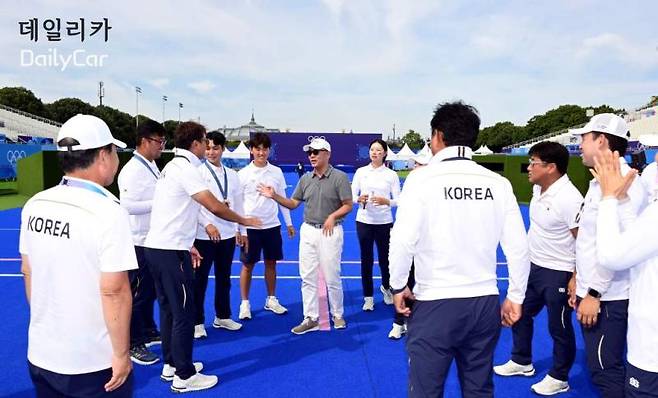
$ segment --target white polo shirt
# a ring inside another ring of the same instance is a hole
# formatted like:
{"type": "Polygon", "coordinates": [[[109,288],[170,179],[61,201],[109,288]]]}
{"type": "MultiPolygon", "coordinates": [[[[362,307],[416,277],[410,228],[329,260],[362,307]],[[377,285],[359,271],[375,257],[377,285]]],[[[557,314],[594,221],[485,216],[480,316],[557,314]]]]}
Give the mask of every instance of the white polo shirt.
{"type": "MultiPolygon", "coordinates": [[[[211,163],[206,161],[198,167],[202,177],[211,193],[217,197],[217,199],[224,203],[228,202],[229,208],[239,214],[244,214],[243,207],[242,198],[239,194],[240,182],[237,172],[224,166],[216,167],[211,163]],[[227,196],[225,199],[218,185],[218,180],[227,196]],[[209,166],[215,174],[214,177],[208,168],[209,166]]],[[[221,240],[229,239],[235,237],[239,224],[219,218],[203,207],[201,207],[199,214],[199,221],[197,225],[197,232],[196,239],[206,240],[210,239],[205,229],[208,224],[214,225],[219,231],[221,240]]]]}
{"type": "MultiPolygon", "coordinates": [[[[623,300],[628,299],[629,278],[628,271],[613,272],[600,266],[596,258],[597,243],[596,239],[597,233],[596,222],[601,194],[600,185],[596,180],[592,179],[584,199],[583,207],[580,213],[579,230],[576,242],[576,268],[577,272],[576,279],[577,286],[576,291],[577,296],[582,298],[586,296],[590,287],[602,294],[601,301],[623,300]]],[[[633,213],[638,214],[646,202],[646,194],[640,181],[636,178],[627,192],[632,204],[633,213]]],[[[624,158],[620,156],[621,171],[624,176],[631,170],[624,158]]]]}
{"type": "Polygon", "coordinates": [[[37,194],[28,201],[22,210],[19,252],[28,257],[31,267],[30,321],[28,343],[28,360],[34,365],[53,372],[70,375],[94,372],[109,368],[112,364],[112,346],[103,314],[100,287],[101,274],[125,271],[138,268],[131,237],[128,215],[125,209],[119,206],[117,198],[101,186],[92,182],[69,177],[64,177],[87,188],[59,185],[37,194]]]}
{"type": "Polygon", "coordinates": [[[400,289],[406,285],[413,258],[415,265],[416,284],[413,291],[418,300],[478,297],[498,294],[496,269],[497,265],[496,253],[499,242],[507,257],[510,280],[507,297],[520,305],[524,300],[530,267],[526,234],[519,207],[509,181],[472,161],[472,149],[461,146],[450,146],[438,152],[426,167],[413,171],[407,178],[398,202],[398,212],[391,234],[389,258],[392,289],[400,289]]]}
{"type": "Polygon", "coordinates": [[[551,185],[547,189],[542,195],[540,185],[533,185],[533,195],[529,206],[530,224],[528,235],[530,261],[538,266],[559,271],[573,272],[575,267],[575,239],[570,230],[578,226],[577,217],[584,198],[572,183],[566,173],[551,185]]]}
{"type": "Polygon", "coordinates": [[[658,224],[658,202],[654,201],[646,208],[634,222],[623,221],[624,206],[632,207],[629,202],[618,207],[616,199],[605,199],[600,202],[598,215],[597,234],[598,244],[597,249],[598,259],[601,265],[617,273],[629,270],[630,278],[627,342],[627,360],[634,366],[648,372],[658,373],[658,314],[654,300],[658,283],[658,241],[655,237],[658,224]],[[620,224],[626,227],[624,232],[620,234],[620,224]]]}
{"type": "Polygon", "coordinates": [[[658,200],[658,178],[657,165],[655,161],[645,167],[640,177],[641,180],[648,195],[649,201],[653,201],[658,200]]]}
{"type": "Polygon", "coordinates": [[[383,165],[376,168],[371,164],[357,169],[354,175],[351,186],[353,202],[356,204],[359,196],[365,194],[372,196],[384,197],[390,199],[390,205],[377,205],[371,202],[367,202],[365,208],[359,203],[356,217],[356,221],[368,224],[388,224],[393,222],[391,207],[397,206],[397,202],[400,192],[400,185],[399,178],[396,172],[383,165]]]}
{"type": "MultiPolygon", "coordinates": [[[[279,208],[287,226],[292,226],[289,209],[279,205],[272,199],[262,196],[257,190],[258,185],[261,184],[274,187],[276,193],[282,196],[287,196],[286,193],[287,184],[280,168],[269,163],[264,167],[256,167],[253,161],[238,172],[241,186],[240,190],[243,200],[244,211],[246,217],[257,217],[262,220],[262,224],[261,228],[246,227],[254,229],[267,229],[282,225],[278,219],[279,208]]],[[[240,226],[241,231],[245,230],[245,226],[240,226]]]]}
{"type": "Polygon", "coordinates": [[[149,161],[136,151],[133,156],[123,167],[117,179],[121,204],[129,213],[133,241],[135,246],[143,246],[149,229],[152,204],[156,183],[160,176],[160,171],[154,161],[149,161]]]}
{"type": "Polygon", "coordinates": [[[144,246],[150,248],[170,250],[189,250],[193,245],[197,230],[198,215],[201,205],[192,198],[194,194],[209,190],[198,169],[201,162],[192,152],[179,148],[175,148],[175,156],[162,170],[161,177],[157,182],[154,195],[150,229],[147,235],[144,246]]]}

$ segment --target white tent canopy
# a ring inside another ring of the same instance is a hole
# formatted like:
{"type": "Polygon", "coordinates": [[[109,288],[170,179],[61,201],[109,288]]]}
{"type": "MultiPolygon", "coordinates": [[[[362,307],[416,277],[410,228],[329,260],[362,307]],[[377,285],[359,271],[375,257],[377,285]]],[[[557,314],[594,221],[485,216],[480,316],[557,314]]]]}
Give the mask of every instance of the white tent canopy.
{"type": "Polygon", "coordinates": [[[654,134],[644,134],[639,136],[638,138],[640,143],[643,145],[647,147],[658,147],[658,133],[654,134]]]}
{"type": "Polygon", "coordinates": [[[389,151],[388,149],[387,154],[386,161],[394,161],[398,160],[397,154],[391,149],[389,147],[389,151]]]}
{"type": "Polygon", "coordinates": [[[227,150],[223,157],[229,159],[249,159],[250,157],[250,152],[249,150],[243,142],[240,142],[239,146],[235,148],[236,149],[230,152],[227,150]]]}
{"type": "Polygon", "coordinates": [[[492,152],[485,144],[484,146],[482,146],[475,151],[474,150],[474,154],[480,155],[484,155],[493,154],[493,150],[492,152]]]}
{"type": "Polygon", "coordinates": [[[415,154],[425,156],[428,154],[431,154],[431,151],[427,143],[425,143],[424,147],[415,154]]]}
{"type": "Polygon", "coordinates": [[[409,147],[406,143],[405,144],[401,150],[396,154],[397,158],[397,160],[408,160],[412,158],[415,154],[409,147]]]}

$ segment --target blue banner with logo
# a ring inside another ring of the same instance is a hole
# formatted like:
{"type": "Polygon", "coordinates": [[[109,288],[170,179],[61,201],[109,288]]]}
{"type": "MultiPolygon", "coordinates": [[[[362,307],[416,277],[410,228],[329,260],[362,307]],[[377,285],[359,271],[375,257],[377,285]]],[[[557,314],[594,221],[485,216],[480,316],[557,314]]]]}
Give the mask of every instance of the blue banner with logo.
{"type": "Polygon", "coordinates": [[[19,159],[27,157],[42,150],[41,145],[8,144],[0,144],[0,181],[14,180],[17,174],[16,171],[17,163],[19,159]]]}
{"type": "Polygon", "coordinates": [[[295,164],[301,161],[304,164],[308,164],[308,160],[307,156],[303,151],[302,147],[307,144],[314,138],[324,138],[330,143],[332,150],[330,163],[334,165],[350,165],[355,167],[359,167],[369,163],[369,144],[375,139],[382,138],[382,134],[370,133],[323,133],[311,132],[307,133],[297,132],[292,133],[268,133],[272,142],[272,146],[270,152],[270,161],[276,165],[295,164]]]}

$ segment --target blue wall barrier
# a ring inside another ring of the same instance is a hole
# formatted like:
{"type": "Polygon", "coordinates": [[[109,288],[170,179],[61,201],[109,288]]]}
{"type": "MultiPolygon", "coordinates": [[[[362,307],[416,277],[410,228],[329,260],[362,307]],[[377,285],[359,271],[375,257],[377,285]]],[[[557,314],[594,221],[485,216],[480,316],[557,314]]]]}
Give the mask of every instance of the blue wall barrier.
{"type": "Polygon", "coordinates": [[[0,181],[14,180],[16,177],[16,167],[18,159],[24,158],[29,156],[42,150],[42,145],[8,144],[0,144],[0,181]]]}

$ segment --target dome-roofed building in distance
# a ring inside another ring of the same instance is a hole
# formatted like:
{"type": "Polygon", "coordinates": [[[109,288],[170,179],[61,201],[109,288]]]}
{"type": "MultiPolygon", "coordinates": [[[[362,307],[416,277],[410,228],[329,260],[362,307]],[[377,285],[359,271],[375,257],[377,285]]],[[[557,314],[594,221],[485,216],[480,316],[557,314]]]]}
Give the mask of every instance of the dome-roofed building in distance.
{"type": "Polygon", "coordinates": [[[250,138],[250,133],[262,132],[265,133],[277,133],[281,131],[279,129],[271,128],[267,128],[259,124],[255,121],[254,112],[252,111],[251,119],[248,123],[236,128],[229,128],[225,127],[216,129],[223,133],[226,137],[228,141],[248,141],[250,138]]]}

